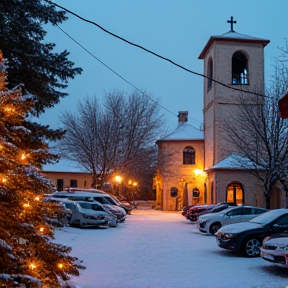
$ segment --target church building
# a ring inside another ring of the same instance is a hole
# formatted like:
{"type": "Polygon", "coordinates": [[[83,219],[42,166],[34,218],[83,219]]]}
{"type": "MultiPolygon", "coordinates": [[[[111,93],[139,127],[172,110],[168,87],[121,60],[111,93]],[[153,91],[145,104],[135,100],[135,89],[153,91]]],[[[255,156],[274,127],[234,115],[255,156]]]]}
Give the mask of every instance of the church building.
{"type": "MultiPolygon", "coordinates": [[[[170,134],[156,141],[159,153],[158,171],[154,181],[154,188],[156,192],[156,209],[175,211],[180,210],[184,206],[195,204],[214,204],[225,201],[235,204],[244,204],[265,207],[264,193],[259,180],[249,172],[248,165],[242,166],[238,164],[246,159],[240,159],[236,149],[227,140],[229,133],[223,129],[224,121],[238,121],[231,116],[237,105],[241,105],[238,95],[243,91],[255,91],[264,94],[264,48],[271,41],[237,33],[233,30],[235,22],[231,16],[230,25],[230,31],[222,35],[211,36],[200,54],[199,59],[203,60],[204,68],[203,108],[204,124],[204,130],[198,129],[189,124],[188,111],[179,111],[177,128],[170,134]]],[[[271,208],[285,207],[286,200],[285,194],[282,190],[275,187],[271,199],[271,208]]],[[[256,97],[251,95],[249,102],[256,101],[256,97]]]]}

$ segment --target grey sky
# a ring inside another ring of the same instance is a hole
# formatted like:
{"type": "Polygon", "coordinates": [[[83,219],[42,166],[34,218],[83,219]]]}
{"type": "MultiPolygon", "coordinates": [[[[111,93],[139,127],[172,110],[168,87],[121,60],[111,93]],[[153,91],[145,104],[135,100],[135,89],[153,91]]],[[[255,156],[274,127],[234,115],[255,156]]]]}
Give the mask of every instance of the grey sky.
{"type": "MultiPolygon", "coordinates": [[[[288,37],[288,0],[282,0],[176,0],[82,0],[53,0],[58,4],[89,20],[95,22],[111,32],[142,46],[198,73],[203,73],[203,60],[199,60],[198,57],[211,35],[220,35],[229,31],[231,26],[227,22],[232,15],[237,22],[233,29],[238,33],[266,39],[272,41],[265,48],[265,69],[266,83],[273,70],[272,66],[280,53],[279,47],[285,47],[285,41],[288,37]]],[[[202,108],[203,104],[203,78],[189,73],[144,51],[113,37],[91,24],[85,22],[68,13],[69,19],[64,23],[60,27],[94,55],[139,89],[144,90],[161,99],[159,103],[173,113],[162,110],[170,130],[176,127],[178,110],[189,110],[189,123],[197,127],[203,122],[202,108]]],[[[67,91],[71,95],[63,99],[60,103],[40,117],[40,121],[44,124],[50,124],[54,129],[60,125],[58,118],[59,113],[65,109],[74,110],[77,102],[87,96],[103,96],[105,91],[109,92],[115,89],[130,93],[133,88],[101,64],[68,37],[57,27],[48,27],[47,41],[55,43],[58,50],[67,49],[71,54],[69,59],[75,62],[76,66],[84,68],[83,74],[70,81],[67,91]]]]}

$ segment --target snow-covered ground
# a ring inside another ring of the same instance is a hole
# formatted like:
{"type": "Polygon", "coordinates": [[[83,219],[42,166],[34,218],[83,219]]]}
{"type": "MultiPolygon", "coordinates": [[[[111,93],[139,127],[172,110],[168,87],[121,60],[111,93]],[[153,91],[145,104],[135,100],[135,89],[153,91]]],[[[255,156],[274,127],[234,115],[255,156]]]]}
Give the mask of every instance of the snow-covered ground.
{"type": "Polygon", "coordinates": [[[138,209],[132,211],[132,215],[127,216],[125,223],[119,224],[118,228],[100,229],[82,229],[66,227],[56,231],[56,242],[68,245],[72,247],[71,255],[78,257],[86,268],[86,270],[80,270],[81,276],[73,278],[70,282],[78,288],[219,288],[237,287],[242,288],[288,288],[288,269],[281,268],[273,265],[259,257],[250,259],[232,253],[218,247],[214,237],[201,234],[197,229],[196,225],[185,219],[180,212],[166,212],[149,209],[138,209]]]}

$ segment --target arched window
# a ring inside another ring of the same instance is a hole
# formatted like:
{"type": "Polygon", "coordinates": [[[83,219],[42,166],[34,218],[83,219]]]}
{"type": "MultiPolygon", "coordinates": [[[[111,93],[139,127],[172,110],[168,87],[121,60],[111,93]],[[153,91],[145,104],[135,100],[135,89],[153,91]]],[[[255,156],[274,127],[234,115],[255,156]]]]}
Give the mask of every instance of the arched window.
{"type": "Polygon", "coordinates": [[[208,63],[207,76],[209,77],[208,79],[207,86],[208,91],[212,86],[213,80],[212,82],[213,76],[213,62],[212,58],[209,58],[208,63]]]}
{"type": "Polygon", "coordinates": [[[242,185],[239,183],[231,183],[227,186],[226,193],[226,202],[233,204],[241,204],[245,203],[244,195],[244,191],[242,185]]]}
{"type": "Polygon", "coordinates": [[[189,146],[187,146],[183,151],[183,164],[186,165],[190,165],[195,164],[195,151],[193,147],[189,146]]]}
{"type": "Polygon", "coordinates": [[[248,60],[244,54],[242,52],[238,51],[234,53],[232,59],[232,84],[243,85],[247,85],[249,84],[248,71],[248,60]]]}

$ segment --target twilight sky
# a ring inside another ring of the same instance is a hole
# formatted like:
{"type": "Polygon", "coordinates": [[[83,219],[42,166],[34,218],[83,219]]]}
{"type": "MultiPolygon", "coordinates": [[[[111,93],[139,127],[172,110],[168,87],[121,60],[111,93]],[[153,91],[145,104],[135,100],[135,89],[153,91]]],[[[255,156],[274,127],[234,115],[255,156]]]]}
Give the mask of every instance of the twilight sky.
{"type": "MultiPolygon", "coordinates": [[[[86,19],[95,22],[107,30],[134,43],[142,46],[189,69],[202,74],[203,70],[203,61],[197,58],[211,36],[224,34],[230,30],[230,26],[227,22],[232,15],[237,22],[234,26],[235,31],[242,34],[267,39],[271,41],[265,48],[265,70],[266,84],[269,83],[269,77],[273,71],[273,65],[276,59],[281,53],[278,47],[285,47],[285,41],[288,37],[288,0],[240,0],[131,0],[111,0],[107,1],[93,0],[53,0],[58,4],[86,19]]],[[[59,27],[67,33],[92,54],[89,54],[57,27],[48,26],[47,41],[51,42],[56,44],[56,51],[67,49],[70,53],[69,59],[84,70],[82,74],[69,82],[68,92],[69,96],[61,100],[60,104],[48,110],[40,117],[39,121],[44,124],[49,124],[53,128],[60,127],[59,114],[65,110],[74,110],[78,101],[88,96],[102,97],[105,92],[116,90],[124,91],[128,94],[135,89],[93,57],[95,57],[140,90],[145,90],[160,99],[160,104],[168,110],[161,109],[170,130],[176,128],[178,110],[189,110],[189,123],[198,128],[203,121],[202,109],[203,105],[203,77],[189,73],[164,60],[126,43],[106,33],[94,25],[83,21],[68,12],[69,19],[59,27]]]]}

